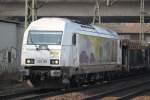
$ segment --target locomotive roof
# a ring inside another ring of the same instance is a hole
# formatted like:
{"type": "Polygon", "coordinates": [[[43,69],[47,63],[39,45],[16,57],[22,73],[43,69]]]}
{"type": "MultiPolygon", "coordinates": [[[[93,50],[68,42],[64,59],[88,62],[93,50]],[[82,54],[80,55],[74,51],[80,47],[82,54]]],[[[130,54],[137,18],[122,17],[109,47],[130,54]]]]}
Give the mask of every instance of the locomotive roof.
{"type": "Polygon", "coordinates": [[[113,38],[118,38],[118,34],[115,32],[107,28],[100,27],[95,25],[91,25],[83,24],[81,22],[73,20],[71,20],[64,18],[42,18],[38,20],[33,22],[32,24],[33,26],[38,24],[37,23],[43,27],[43,25],[45,26],[49,26],[49,23],[52,21],[59,22],[61,25],[61,23],[64,24],[66,23],[75,24],[74,27],[77,27],[78,31],[83,31],[85,32],[81,34],[87,34],[88,32],[88,35],[99,36],[101,36],[113,38]]]}

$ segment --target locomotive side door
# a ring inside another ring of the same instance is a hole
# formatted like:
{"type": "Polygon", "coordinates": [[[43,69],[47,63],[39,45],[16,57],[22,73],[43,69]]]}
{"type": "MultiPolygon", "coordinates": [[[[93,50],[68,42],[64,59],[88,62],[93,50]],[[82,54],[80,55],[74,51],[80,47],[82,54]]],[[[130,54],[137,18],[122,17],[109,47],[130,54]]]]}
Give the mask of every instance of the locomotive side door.
{"type": "Polygon", "coordinates": [[[78,38],[78,34],[77,33],[73,33],[72,40],[72,54],[73,66],[76,67],[78,66],[78,55],[77,50],[78,40],[77,36],[78,38]]]}

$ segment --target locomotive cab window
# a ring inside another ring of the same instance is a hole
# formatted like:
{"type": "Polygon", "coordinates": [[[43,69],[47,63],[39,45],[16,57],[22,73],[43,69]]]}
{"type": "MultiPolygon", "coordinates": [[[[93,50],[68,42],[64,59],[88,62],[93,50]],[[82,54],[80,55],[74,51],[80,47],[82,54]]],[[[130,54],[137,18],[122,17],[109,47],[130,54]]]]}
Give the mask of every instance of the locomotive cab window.
{"type": "Polygon", "coordinates": [[[76,45],[76,34],[73,34],[72,39],[72,44],[75,45],[76,45]]]}
{"type": "Polygon", "coordinates": [[[48,45],[61,45],[62,37],[62,32],[60,31],[29,31],[29,34],[27,42],[28,45],[41,45],[43,44],[48,45]]]}

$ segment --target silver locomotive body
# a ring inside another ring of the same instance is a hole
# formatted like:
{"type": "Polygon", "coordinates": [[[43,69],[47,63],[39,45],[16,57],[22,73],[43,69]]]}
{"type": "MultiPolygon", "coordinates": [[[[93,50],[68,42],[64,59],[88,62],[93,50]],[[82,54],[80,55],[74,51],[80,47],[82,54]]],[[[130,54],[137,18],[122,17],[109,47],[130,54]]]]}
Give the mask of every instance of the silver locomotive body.
{"type": "Polygon", "coordinates": [[[56,85],[56,83],[69,84],[73,81],[75,81],[87,76],[94,77],[101,77],[102,72],[106,72],[121,71],[121,50],[120,41],[118,35],[114,32],[110,30],[96,27],[97,26],[79,24],[71,21],[67,19],[59,18],[43,18],[31,23],[27,30],[25,31],[23,40],[22,51],[21,65],[24,66],[27,71],[26,78],[32,82],[35,85],[46,83],[50,82],[56,85]]]}

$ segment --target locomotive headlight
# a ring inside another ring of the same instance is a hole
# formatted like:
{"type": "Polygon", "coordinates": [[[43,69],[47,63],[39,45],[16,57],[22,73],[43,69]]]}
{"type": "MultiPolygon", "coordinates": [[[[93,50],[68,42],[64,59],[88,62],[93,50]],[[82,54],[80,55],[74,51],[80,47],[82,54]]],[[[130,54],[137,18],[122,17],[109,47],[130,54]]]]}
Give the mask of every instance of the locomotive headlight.
{"type": "Polygon", "coordinates": [[[55,64],[59,64],[59,61],[57,60],[55,60],[55,64]]]}
{"type": "Polygon", "coordinates": [[[50,62],[50,64],[54,64],[58,65],[59,63],[59,59],[51,59],[50,62]]]}
{"type": "Polygon", "coordinates": [[[27,59],[26,62],[28,65],[30,63],[30,59],[27,59]]]}
{"type": "Polygon", "coordinates": [[[34,64],[34,59],[26,59],[26,64],[34,64]]]}

